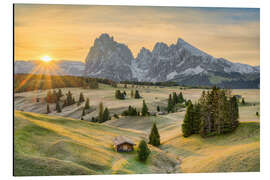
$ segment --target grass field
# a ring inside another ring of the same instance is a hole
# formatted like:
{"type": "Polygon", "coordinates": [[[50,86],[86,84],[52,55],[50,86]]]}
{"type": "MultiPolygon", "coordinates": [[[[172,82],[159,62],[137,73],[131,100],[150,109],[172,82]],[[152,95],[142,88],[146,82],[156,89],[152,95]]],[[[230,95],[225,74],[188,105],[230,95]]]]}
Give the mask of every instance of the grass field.
{"type": "MultiPolygon", "coordinates": [[[[62,113],[53,112],[45,116],[46,102],[35,102],[36,97],[42,98],[46,96],[47,90],[15,93],[14,97],[15,113],[14,152],[15,164],[14,175],[60,175],[83,174],[106,174],[155,173],[198,172],[227,172],[260,171],[260,123],[256,113],[260,111],[260,95],[259,90],[232,90],[232,94],[238,94],[244,97],[247,105],[239,107],[241,125],[232,133],[204,139],[197,135],[193,135],[188,138],[183,138],[181,132],[181,126],[185,113],[185,108],[176,113],[147,117],[122,117],[100,124],[79,120],[84,105],[79,106],[75,105],[63,108],[62,113]],[[143,164],[137,160],[136,152],[126,153],[116,153],[112,147],[112,140],[114,136],[122,135],[130,137],[138,144],[139,140],[144,139],[148,136],[153,122],[157,122],[162,144],[159,148],[151,147],[152,152],[147,162],[143,164]]],[[[110,114],[120,113],[130,105],[134,106],[140,109],[142,105],[142,99],[134,99],[130,98],[131,87],[126,88],[120,87],[116,89],[126,90],[128,96],[126,100],[116,100],[114,96],[115,88],[100,83],[100,89],[65,88],[61,89],[65,94],[69,89],[77,100],[81,91],[90,99],[91,112],[83,118],[88,119],[97,115],[98,103],[103,102],[104,106],[109,108],[110,114]]],[[[166,107],[169,93],[180,92],[179,87],[140,87],[136,87],[145,100],[150,111],[155,111],[157,106],[166,107]]],[[[201,96],[202,89],[186,89],[182,91],[185,99],[191,99],[194,103],[201,96]]],[[[55,105],[51,104],[51,110],[55,105]]]]}
{"type": "Polygon", "coordinates": [[[137,155],[135,152],[127,153],[118,153],[113,150],[112,143],[112,139],[116,136],[121,135],[130,136],[137,144],[140,139],[145,139],[145,134],[139,131],[129,130],[123,129],[102,124],[92,123],[74,119],[23,112],[15,111],[15,120],[14,149],[15,166],[14,173],[17,176],[44,175],[60,175],[103,174],[126,173],[157,173],[180,172],[180,168],[176,168],[180,162],[170,153],[166,153],[156,148],[151,147],[152,154],[146,163],[142,163],[137,160],[137,155]]]}

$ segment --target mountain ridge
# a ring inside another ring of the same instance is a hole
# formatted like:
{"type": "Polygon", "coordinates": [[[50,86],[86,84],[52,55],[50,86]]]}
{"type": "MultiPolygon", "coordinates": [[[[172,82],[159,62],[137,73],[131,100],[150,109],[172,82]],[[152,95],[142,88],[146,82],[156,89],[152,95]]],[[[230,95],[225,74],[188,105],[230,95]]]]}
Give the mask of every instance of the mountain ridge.
{"type": "Polygon", "coordinates": [[[190,77],[205,76],[204,80],[197,85],[214,85],[213,81],[211,81],[211,77],[219,78],[219,86],[223,87],[225,82],[226,86],[230,84],[227,82],[234,81],[245,82],[250,85],[244,86],[248,88],[256,88],[260,84],[254,85],[254,80],[258,82],[260,72],[259,67],[238,63],[234,63],[223,58],[216,58],[204,52],[188,43],[179,37],[175,44],[168,45],[162,42],[157,42],[151,51],[143,46],[135,58],[127,45],[115,41],[111,35],[105,33],[96,38],[94,45],[91,48],[85,60],[85,76],[104,78],[111,79],[115,81],[142,81],[157,82],[172,81],[176,80],[179,84],[188,85],[195,84],[192,82],[187,82],[183,83],[184,79],[189,79],[190,77]]]}

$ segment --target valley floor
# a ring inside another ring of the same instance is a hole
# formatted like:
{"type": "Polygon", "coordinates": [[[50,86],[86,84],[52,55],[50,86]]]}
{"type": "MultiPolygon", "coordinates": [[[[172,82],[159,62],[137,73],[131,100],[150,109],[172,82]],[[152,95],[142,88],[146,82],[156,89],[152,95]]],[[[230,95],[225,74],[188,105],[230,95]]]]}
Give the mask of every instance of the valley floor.
{"type": "MultiPolygon", "coordinates": [[[[15,117],[14,122],[14,151],[15,165],[14,174],[19,176],[32,175],[56,175],[79,174],[108,174],[161,173],[196,172],[225,172],[260,171],[260,124],[256,112],[260,112],[260,98],[259,90],[233,90],[232,94],[241,94],[249,105],[239,107],[241,123],[235,132],[215,137],[205,138],[195,135],[184,139],[181,134],[181,126],[185,113],[185,109],[170,114],[147,117],[120,117],[101,124],[80,120],[83,105],[79,106],[75,105],[64,108],[62,113],[53,112],[46,115],[46,102],[35,102],[36,97],[44,98],[48,91],[34,91],[14,94],[15,117]],[[119,135],[127,136],[134,140],[137,145],[140,139],[146,139],[152,126],[153,121],[157,122],[162,144],[160,148],[150,147],[152,152],[147,162],[143,163],[138,161],[136,152],[126,153],[116,153],[112,147],[112,139],[119,135]]],[[[131,99],[129,95],[131,88],[118,88],[127,92],[128,96],[127,100],[116,100],[114,96],[115,88],[101,84],[100,89],[94,90],[75,88],[66,88],[61,90],[65,93],[70,89],[77,101],[80,92],[83,92],[85,97],[89,97],[92,111],[83,118],[87,120],[97,115],[97,105],[102,101],[105,107],[109,108],[111,114],[120,113],[130,105],[134,106],[140,109],[142,105],[142,99],[131,99]]],[[[150,111],[155,111],[157,105],[166,107],[169,93],[182,91],[185,98],[195,101],[199,98],[203,89],[191,89],[179,90],[179,87],[164,88],[158,87],[137,87],[147,104],[150,111]]]]}

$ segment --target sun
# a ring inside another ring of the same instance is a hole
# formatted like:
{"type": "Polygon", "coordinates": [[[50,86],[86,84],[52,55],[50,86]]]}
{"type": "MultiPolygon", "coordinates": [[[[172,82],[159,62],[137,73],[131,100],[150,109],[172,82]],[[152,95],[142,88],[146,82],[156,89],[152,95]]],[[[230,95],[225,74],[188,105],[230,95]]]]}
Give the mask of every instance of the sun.
{"type": "Polygon", "coordinates": [[[41,60],[47,62],[49,62],[53,59],[49,56],[43,56],[41,59],[41,60]]]}

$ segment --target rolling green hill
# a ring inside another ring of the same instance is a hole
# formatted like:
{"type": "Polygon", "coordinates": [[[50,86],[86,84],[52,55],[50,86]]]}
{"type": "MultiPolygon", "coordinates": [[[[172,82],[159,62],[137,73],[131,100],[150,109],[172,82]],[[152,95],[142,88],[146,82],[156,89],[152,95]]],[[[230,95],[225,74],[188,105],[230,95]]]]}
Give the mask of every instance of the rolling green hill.
{"type": "Polygon", "coordinates": [[[198,135],[192,135],[191,137],[185,138],[180,135],[176,137],[165,142],[161,147],[164,151],[168,151],[177,155],[181,156],[183,160],[181,166],[182,172],[187,172],[191,173],[198,172],[255,172],[260,171],[260,122],[241,122],[238,128],[233,132],[229,134],[220,135],[215,137],[203,138],[198,135]]]}
{"type": "Polygon", "coordinates": [[[152,152],[149,157],[146,163],[142,163],[138,161],[136,152],[126,153],[118,153],[113,150],[112,144],[112,140],[115,136],[122,135],[128,136],[134,140],[137,145],[140,139],[145,138],[145,134],[140,131],[123,129],[102,124],[94,123],[63,117],[51,116],[25,112],[15,111],[14,126],[14,176],[53,175],[72,175],[95,174],[115,174],[119,173],[123,174],[128,173],[161,173],[180,172],[179,163],[175,156],[170,153],[166,153],[155,147],[150,147],[152,152]]]}

